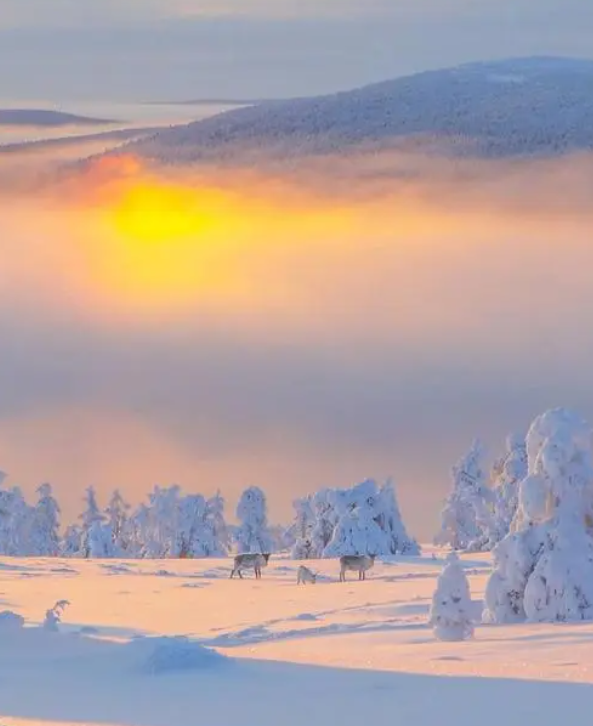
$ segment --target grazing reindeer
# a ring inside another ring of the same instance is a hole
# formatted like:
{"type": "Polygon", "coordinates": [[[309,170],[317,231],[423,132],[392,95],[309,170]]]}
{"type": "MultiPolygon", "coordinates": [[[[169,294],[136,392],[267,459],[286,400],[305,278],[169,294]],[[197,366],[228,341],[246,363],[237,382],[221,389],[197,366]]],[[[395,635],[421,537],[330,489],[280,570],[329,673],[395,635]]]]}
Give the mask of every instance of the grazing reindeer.
{"type": "Polygon", "coordinates": [[[234,566],[231,572],[230,578],[232,579],[236,572],[239,576],[243,580],[242,571],[252,569],[254,570],[256,579],[261,579],[261,569],[267,566],[270,555],[269,553],[263,554],[257,553],[255,554],[240,554],[234,557],[234,566]]]}
{"type": "Polygon", "coordinates": [[[297,576],[297,584],[305,584],[309,583],[314,584],[316,583],[316,574],[314,573],[308,568],[302,565],[298,567],[297,576]]]}
{"type": "Polygon", "coordinates": [[[340,582],[346,582],[346,571],[357,571],[359,575],[359,580],[366,580],[366,571],[372,568],[374,565],[376,555],[347,555],[340,557],[340,582]]]}

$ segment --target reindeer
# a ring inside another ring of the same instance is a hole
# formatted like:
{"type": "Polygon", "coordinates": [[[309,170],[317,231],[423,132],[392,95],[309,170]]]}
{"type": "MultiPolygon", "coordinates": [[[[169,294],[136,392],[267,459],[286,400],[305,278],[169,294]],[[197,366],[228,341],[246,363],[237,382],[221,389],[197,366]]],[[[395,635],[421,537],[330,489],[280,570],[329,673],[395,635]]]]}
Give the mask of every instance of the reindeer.
{"type": "Polygon", "coordinates": [[[359,575],[359,580],[366,580],[366,571],[370,569],[374,566],[376,555],[347,555],[340,557],[340,582],[346,582],[346,571],[357,571],[359,575]]]}
{"type": "Polygon", "coordinates": [[[256,579],[261,579],[261,572],[262,568],[267,566],[270,555],[269,553],[257,553],[255,554],[240,554],[234,557],[234,566],[230,575],[231,580],[236,572],[238,574],[240,579],[243,579],[242,571],[252,569],[254,570],[256,579]]]}
{"type": "Polygon", "coordinates": [[[316,574],[314,573],[308,568],[302,565],[297,569],[297,584],[305,584],[309,583],[314,584],[316,583],[316,574]]]}

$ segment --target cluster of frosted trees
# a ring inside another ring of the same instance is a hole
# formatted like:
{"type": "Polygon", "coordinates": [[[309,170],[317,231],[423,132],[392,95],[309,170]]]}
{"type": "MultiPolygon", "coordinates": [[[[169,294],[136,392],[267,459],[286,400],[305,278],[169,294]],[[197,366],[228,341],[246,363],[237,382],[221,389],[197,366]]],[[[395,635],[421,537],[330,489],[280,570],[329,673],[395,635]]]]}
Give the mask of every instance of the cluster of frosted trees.
{"type": "Polygon", "coordinates": [[[441,516],[441,528],[434,540],[436,544],[449,546],[456,550],[471,551],[490,551],[511,531],[517,513],[519,485],[527,473],[527,452],[525,438],[513,434],[507,438],[505,455],[494,465],[488,477],[485,465],[485,451],[480,441],[476,440],[467,454],[452,468],[453,488],[445,503],[441,516]]]}
{"type": "MultiPolygon", "coordinates": [[[[483,620],[490,623],[593,620],[593,433],[589,425],[575,413],[560,408],[548,411],[534,420],[524,442],[526,456],[523,477],[512,485],[509,498],[513,515],[507,532],[493,548],[494,570],[487,583],[483,620]]],[[[472,628],[468,585],[454,552],[439,580],[433,601],[431,621],[438,638],[461,639],[470,636],[472,628]]],[[[474,514],[462,519],[463,529],[455,531],[459,537],[476,535],[474,514]]],[[[478,470],[474,457],[470,471],[474,476],[478,470]]],[[[504,479],[504,467],[500,468],[500,476],[504,479]]],[[[463,508],[464,516],[473,509],[463,508]]]]}
{"type": "Polygon", "coordinates": [[[418,545],[408,535],[402,521],[393,486],[389,482],[380,487],[371,479],[348,489],[327,489],[295,502],[295,521],[289,528],[268,525],[266,495],[257,486],[246,489],[239,500],[236,512],[237,525],[227,525],[225,518],[225,503],[220,493],[208,499],[199,494],[186,494],[178,486],[155,487],[147,501],[132,510],[117,490],[113,493],[104,509],[99,504],[93,487],[86,489],[83,510],[76,522],[60,532],[60,508],[48,483],[37,489],[37,503],[28,505],[19,487],[4,488],[0,477],[0,554],[20,556],[58,556],[92,558],[193,558],[226,556],[231,550],[242,552],[274,552],[291,548],[294,558],[303,559],[367,553],[380,555],[400,553],[414,554],[419,551],[418,545]]]}
{"type": "Polygon", "coordinates": [[[379,555],[402,554],[416,554],[420,551],[417,542],[408,535],[402,519],[393,485],[390,481],[379,487],[375,481],[370,479],[348,489],[325,489],[294,502],[296,517],[290,533],[294,539],[292,554],[295,559],[309,559],[340,556],[346,554],[372,554],[379,555]]]}
{"type": "Polygon", "coordinates": [[[119,492],[115,490],[104,510],[99,506],[95,490],[91,487],[86,490],[83,511],[76,524],[69,525],[61,535],[60,528],[60,508],[48,483],[37,489],[38,501],[29,506],[18,487],[7,489],[1,487],[5,475],[0,478],[0,554],[19,556],[58,556],[92,558],[170,558],[226,556],[233,545],[241,551],[270,551],[274,545],[274,529],[268,527],[266,499],[262,491],[254,486],[244,491],[237,508],[239,526],[228,527],[224,515],[224,499],[218,494],[208,499],[199,494],[184,494],[178,486],[156,487],[145,502],[132,511],[119,492]]]}

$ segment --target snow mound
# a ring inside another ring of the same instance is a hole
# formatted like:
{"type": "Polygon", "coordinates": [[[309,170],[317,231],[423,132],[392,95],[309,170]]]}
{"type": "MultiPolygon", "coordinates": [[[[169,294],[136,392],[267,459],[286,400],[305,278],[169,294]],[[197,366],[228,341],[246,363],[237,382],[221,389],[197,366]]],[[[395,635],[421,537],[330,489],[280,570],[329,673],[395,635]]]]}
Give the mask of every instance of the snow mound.
{"type": "Polygon", "coordinates": [[[0,633],[5,632],[13,632],[22,629],[24,626],[24,618],[20,615],[8,610],[0,612],[0,633]]]}
{"type": "Polygon", "coordinates": [[[127,646],[139,660],[140,670],[148,674],[159,675],[183,671],[202,671],[222,667],[231,660],[213,650],[191,640],[183,635],[174,637],[160,637],[140,638],[130,642],[127,646]]]}

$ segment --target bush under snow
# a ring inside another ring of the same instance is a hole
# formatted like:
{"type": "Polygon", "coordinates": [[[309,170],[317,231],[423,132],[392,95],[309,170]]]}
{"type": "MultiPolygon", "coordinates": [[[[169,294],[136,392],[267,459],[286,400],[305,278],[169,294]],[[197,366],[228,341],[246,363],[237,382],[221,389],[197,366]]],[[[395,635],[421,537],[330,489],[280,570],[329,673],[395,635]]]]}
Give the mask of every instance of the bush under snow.
{"type": "Polygon", "coordinates": [[[59,625],[61,622],[61,618],[65,609],[70,603],[66,600],[61,600],[56,602],[54,606],[46,611],[44,622],[42,627],[46,630],[56,632],[59,630],[59,625]]]}
{"type": "Polygon", "coordinates": [[[474,629],[471,615],[472,605],[468,580],[462,568],[457,554],[453,552],[447,558],[446,564],[438,579],[437,586],[433,598],[430,614],[430,623],[437,638],[444,641],[460,641],[472,637],[474,629]]]}

